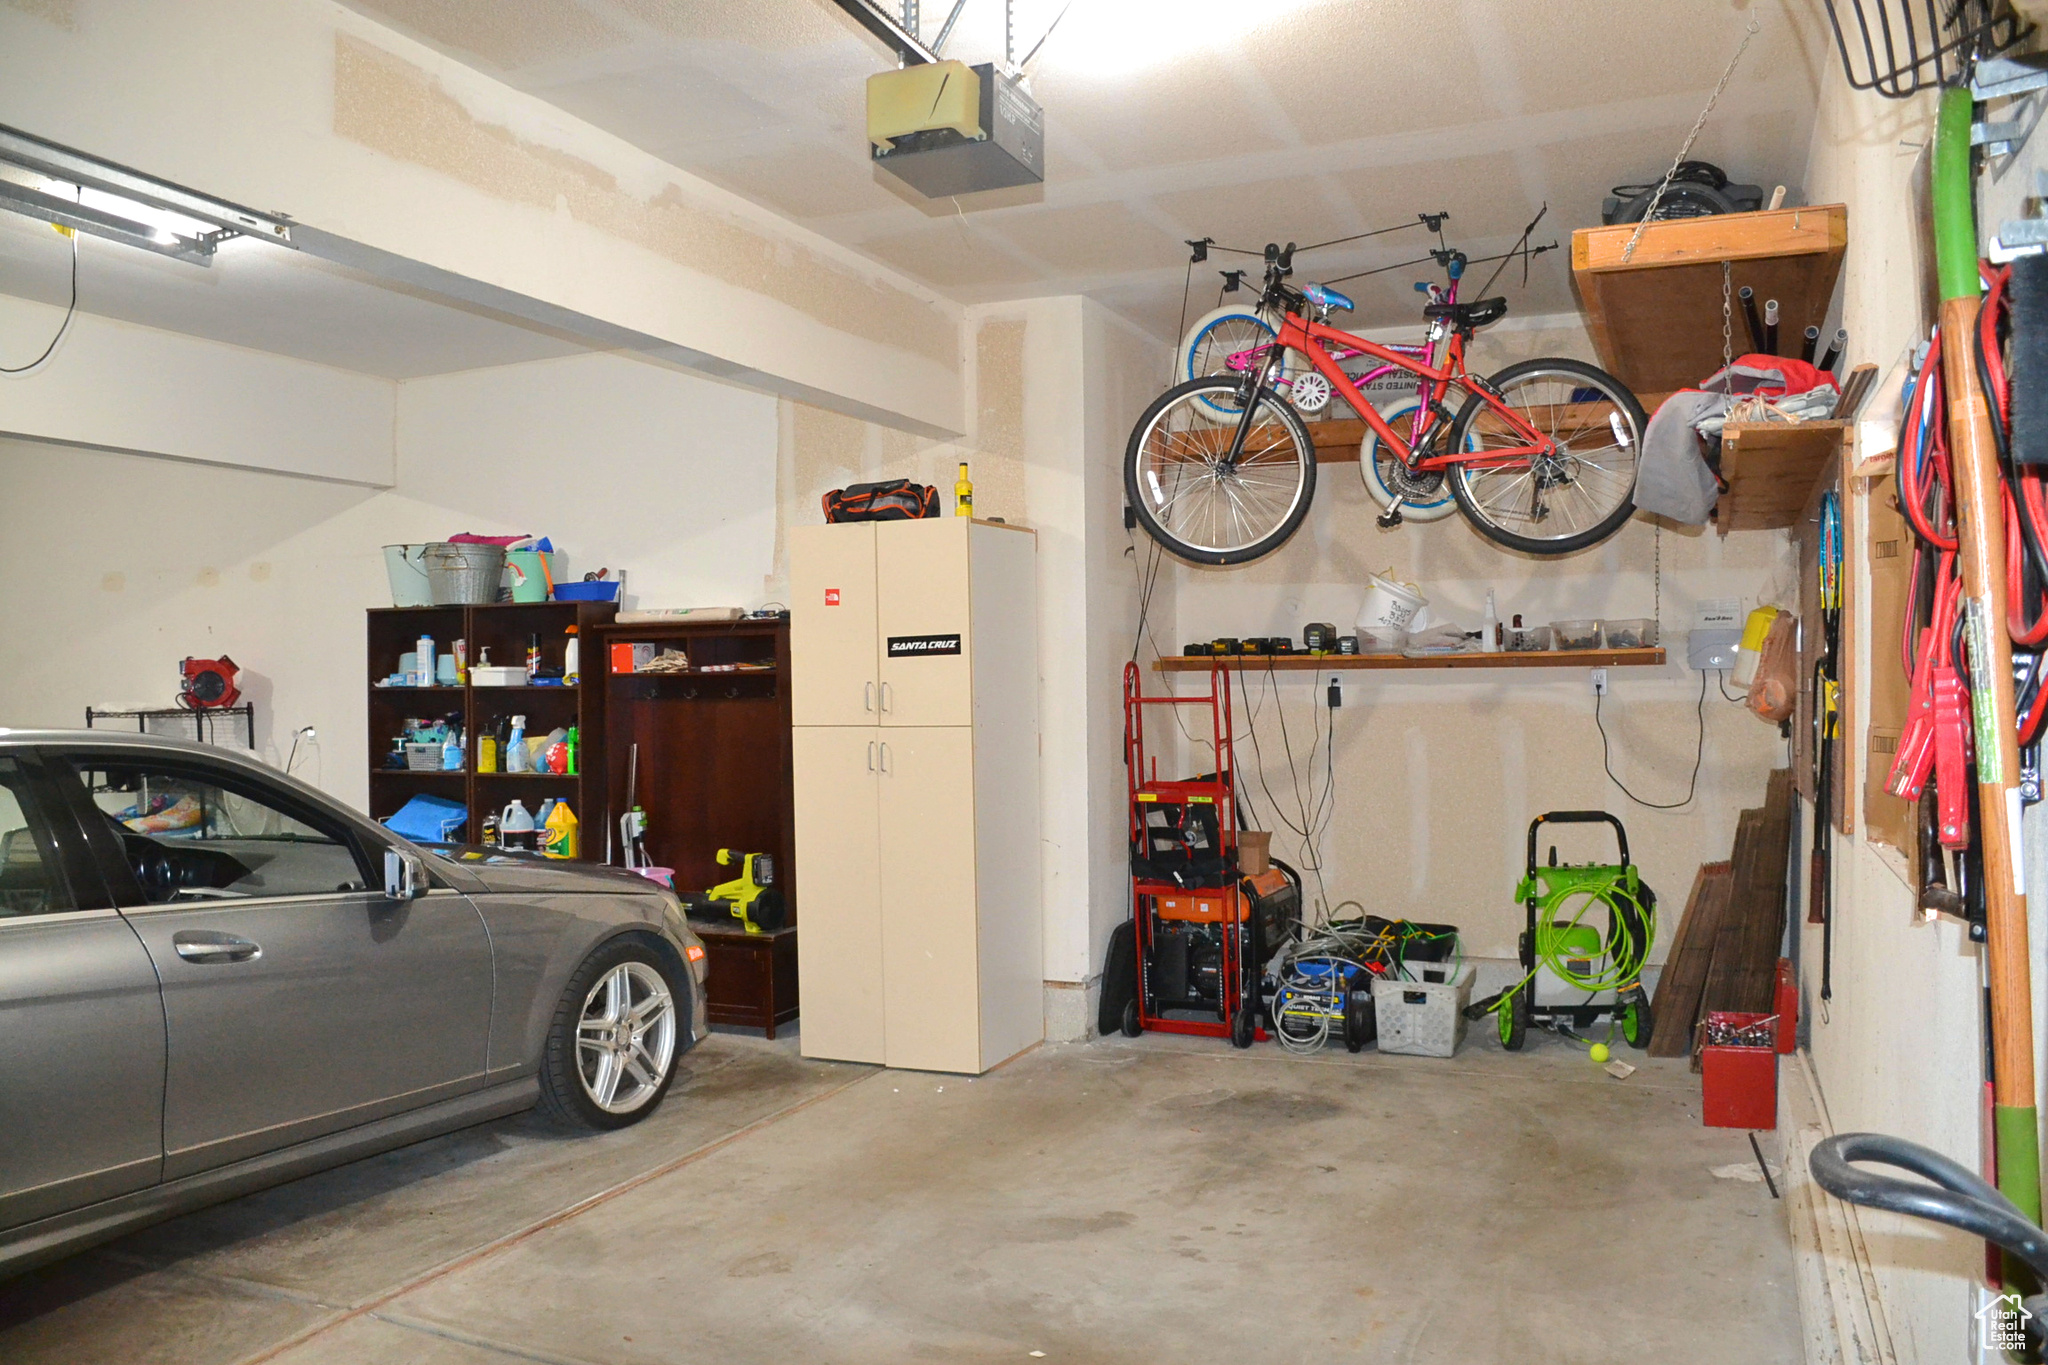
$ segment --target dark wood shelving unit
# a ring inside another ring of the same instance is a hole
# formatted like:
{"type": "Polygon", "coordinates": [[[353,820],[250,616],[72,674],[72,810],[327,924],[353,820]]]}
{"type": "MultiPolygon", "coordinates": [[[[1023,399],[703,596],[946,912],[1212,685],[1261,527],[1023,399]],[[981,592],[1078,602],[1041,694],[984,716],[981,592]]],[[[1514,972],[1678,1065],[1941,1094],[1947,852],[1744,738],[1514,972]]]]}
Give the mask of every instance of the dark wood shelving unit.
{"type": "Polygon", "coordinates": [[[483,820],[517,797],[532,811],[548,795],[567,800],[580,823],[580,860],[605,861],[614,829],[605,776],[605,656],[597,632],[617,614],[612,603],[549,602],[378,609],[368,611],[366,660],[371,816],[381,819],[395,813],[413,796],[424,792],[462,801],[469,812],[468,841],[480,839],[483,820]],[[464,639],[472,666],[488,646],[492,666],[523,665],[530,637],[539,636],[544,667],[561,669],[569,625],[575,625],[581,640],[579,670],[589,685],[575,687],[379,686],[423,633],[435,637],[437,654],[464,639]],[[529,736],[560,726],[576,725],[582,747],[578,774],[476,773],[477,736],[502,716],[526,714],[529,736]],[[465,768],[460,772],[404,770],[381,766],[390,744],[408,718],[432,719],[458,716],[465,734],[465,768]]]}
{"type": "Polygon", "coordinates": [[[747,934],[738,920],[692,921],[708,948],[708,1012],[713,1023],[762,1028],[768,1036],[797,1016],[796,933],[799,899],[795,878],[788,622],[764,620],[723,623],[608,623],[597,630],[609,666],[612,645],[637,643],[684,650],[695,667],[686,673],[606,672],[608,810],[624,812],[633,745],[639,746],[635,800],[647,812],[647,852],[656,865],[674,868],[677,892],[698,894],[738,873],[714,861],[719,847],[773,856],[777,884],[788,905],[788,926],[775,934],[747,934]],[[704,671],[702,664],[770,663],[775,666],[745,671],[704,671]]]}

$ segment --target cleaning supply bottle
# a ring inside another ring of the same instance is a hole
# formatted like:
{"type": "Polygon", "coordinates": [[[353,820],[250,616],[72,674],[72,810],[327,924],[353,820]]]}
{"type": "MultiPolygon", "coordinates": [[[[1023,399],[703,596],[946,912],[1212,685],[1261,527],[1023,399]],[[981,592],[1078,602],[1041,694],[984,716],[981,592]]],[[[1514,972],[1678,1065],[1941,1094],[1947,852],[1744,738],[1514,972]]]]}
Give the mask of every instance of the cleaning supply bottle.
{"type": "Polygon", "coordinates": [[[557,798],[549,797],[542,801],[534,817],[537,830],[544,830],[550,815],[557,802],[557,798]]]}
{"type": "Polygon", "coordinates": [[[1502,647],[1502,635],[1494,591],[1489,589],[1486,595],[1482,625],[1482,652],[1499,652],[1502,647]]]}
{"type": "Polygon", "coordinates": [[[487,774],[499,772],[499,742],[496,736],[488,732],[479,734],[477,742],[476,771],[487,774]]]}
{"type": "Polygon", "coordinates": [[[958,476],[955,487],[956,499],[955,516],[973,518],[973,487],[969,477],[969,462],[961,461],[958,468],[958,476]]]}
{"type": "Polygon", "coordinates": [[[581,752],[579,727],[572,725],[568,729],[565,741],[566,747],[566,766],[565,771],[567,775],[579,775],[581,768],[581,752]]]}
{"type": "Polygon", "coordinates": [[[534,632],[531,636],[526,656],[525,669],[527,681],[530,685],[538,678],[542,666],[540,645],[538,634],[534,632]]]}
{"type": "Polygon", "coordinates": [[[423,687],[435,685],[436,679],[435,662],[435,639],[429,635],[421,635],[416,642],[414,685],[423,687]]]}
{"type": "Polygon", "coordinates": [[[568,687],[578,686],[580,679],[580,654],[578,626],[571,625],[566,628],[567,639],[564,649],[563,686],[568,687]]]}
{"type": "Polygon", "coordinates": [[[467,686],[469,681],[468,674],[468,661],[466,639],[456,639],[453,645],[453,652],[456,663],[456,676],[458,685],[467,686]]]}
{"type": "Polygon", "coordinates": [[[442,759],[442,770],[448,772],[459,772],[463,770],[464,762],[463,734],[459,726],[451,726],[443,746],[442,759]]]}
{"type": "Polygon", "coordinates": [[[532,814],[526,810],[521,800],[515,799],[504,808],[499,821],[502,846],[509,849],[534,850],[536,842],[536,826],[532,814]]]}
{"type": "Polygon", "coordinates": [[[544,822],[543,851],[550,857],[560,859],[573,859],[579,856],[579,822],[566,801],[556,801],[544,822]]]}
{"type": "Polygon", "coordinates": [[[512,719],[510,735],[506,744],[505,771],[512,773],[522,773],[531,770],[525,739],[525,716],[516,714],[512,719]]]}

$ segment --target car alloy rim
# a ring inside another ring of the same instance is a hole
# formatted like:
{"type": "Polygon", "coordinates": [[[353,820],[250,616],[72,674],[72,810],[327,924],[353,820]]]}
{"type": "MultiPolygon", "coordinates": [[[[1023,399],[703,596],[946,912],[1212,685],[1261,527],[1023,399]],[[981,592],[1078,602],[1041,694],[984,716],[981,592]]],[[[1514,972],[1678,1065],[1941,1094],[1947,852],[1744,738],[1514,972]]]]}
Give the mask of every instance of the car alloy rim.
{"type": "Polygon", "coordinates": [[[639,962],[625,962],[605,973],[593,986],[584,1001],[577,1028],[577,1068],[585,1093],[599,1108],[614,1114],[630,1113],[648,1104],[659,1090],[673,1060],[677,1015],[669,989],[654,968],[639,962]]]}

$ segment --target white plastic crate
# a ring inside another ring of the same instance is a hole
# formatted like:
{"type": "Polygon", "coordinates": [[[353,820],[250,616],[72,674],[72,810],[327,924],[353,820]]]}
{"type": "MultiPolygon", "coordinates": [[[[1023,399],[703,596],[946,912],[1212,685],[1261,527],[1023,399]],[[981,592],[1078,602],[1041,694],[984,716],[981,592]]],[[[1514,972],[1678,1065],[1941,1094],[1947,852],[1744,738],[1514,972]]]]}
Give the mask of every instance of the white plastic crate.
{"type": "MultiPolygon", "coordinates": [[[[1454,979],[1445,982],[1403,981],[1375,978],[1372,987],[1378,1037],[1378,1050],[1383,1053],[1451,1058],[1464,1038],[1467,1023],[1462,1012],[1470,1001],[1475,969],[1467,965],[1457,971],[1454,979]]],[[[1411,964],[1411,972],[1431,968],[1436,964],[1411,964]]]]}

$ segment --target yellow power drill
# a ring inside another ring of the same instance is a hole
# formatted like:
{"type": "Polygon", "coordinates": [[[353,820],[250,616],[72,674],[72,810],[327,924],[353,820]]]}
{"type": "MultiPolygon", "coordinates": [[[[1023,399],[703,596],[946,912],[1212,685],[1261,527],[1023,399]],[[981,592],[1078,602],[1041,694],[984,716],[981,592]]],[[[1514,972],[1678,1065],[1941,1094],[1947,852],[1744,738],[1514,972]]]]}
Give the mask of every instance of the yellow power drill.
{"type": "Polygon", "coordinates": [[[775,876],[773,856],[763,853],[747,853],[721,847],[716,854],[716,862],[723,867],[740,862],[741,872],[738,877],[715,886],[706,893],[709,900],[729,904],[732,917],[739,919],[749,934],[772,933],[783,927],[786,919],[786,905],[780,890],[773,885],[775,876]]]}

